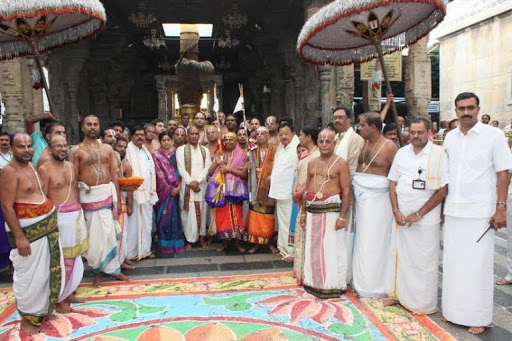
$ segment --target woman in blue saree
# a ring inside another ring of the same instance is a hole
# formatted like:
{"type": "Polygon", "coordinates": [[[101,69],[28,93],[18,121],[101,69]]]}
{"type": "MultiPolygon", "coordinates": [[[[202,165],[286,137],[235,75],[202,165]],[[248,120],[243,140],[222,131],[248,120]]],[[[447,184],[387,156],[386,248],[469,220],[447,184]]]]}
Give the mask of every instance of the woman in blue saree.
{"type": "Polygon", "coordinates": [[[159,139],[161,147],[153,153],[156,173],[156,187],[159,200],[154,207],[156,215],[156,222],[158,234],[158,240],[157,249],[160,254],[173,254],[186,252],[184,243],[180,217],[179,198],[180,178],[177,169],[175,154],[175,149],[172,148],[172,134],[168,132],[163,132],[159,134],[159,139]]]}

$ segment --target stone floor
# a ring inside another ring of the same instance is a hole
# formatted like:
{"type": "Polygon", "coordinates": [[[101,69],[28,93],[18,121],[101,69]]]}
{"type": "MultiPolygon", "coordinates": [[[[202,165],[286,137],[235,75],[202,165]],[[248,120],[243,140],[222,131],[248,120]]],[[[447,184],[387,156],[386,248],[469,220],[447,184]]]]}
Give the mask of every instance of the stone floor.
{"type": "MultiPolygon", "coordinates": [[[[283,262],[279,256],[271,254],[269,250],[261,249],[257,254],[241,254],[233,248],[219,253],[215,249],[219,244],[213,244],[206,250],[195,248],[183,254],[172,257],[148,259],[136,263],[136,269],[124,273],[134,280],[156,280],[166,278],[188,278],[250,274],[278,272],[291,272],[292,264],[283,262]]],[[[458,340],[479,340],[512,341],[512,285],[495,287],[493,325],[483,335],[477,336],[470,335],[464,328],[440,321],[441,316],[439,312],[431,316],[434,321],[449,332],[458,340]]],[[[494,267],[496,279],[503,277],[506,273],[506,230],[496,232],[495,241],[495,263],[494,267]]],[[[11,274],[4,272],[0,274],[0,287],[9,287],[12,283],[11,274]]],[[[83,282],[87,283],[92,281],[92,273],[88,268],[85,272],[83,282]]],[[[442,275],[442,265],[440,261],[439,271],[442,275]]],[[[441,289],[439,286],[439,298],[441,297],[441,289]]]]}

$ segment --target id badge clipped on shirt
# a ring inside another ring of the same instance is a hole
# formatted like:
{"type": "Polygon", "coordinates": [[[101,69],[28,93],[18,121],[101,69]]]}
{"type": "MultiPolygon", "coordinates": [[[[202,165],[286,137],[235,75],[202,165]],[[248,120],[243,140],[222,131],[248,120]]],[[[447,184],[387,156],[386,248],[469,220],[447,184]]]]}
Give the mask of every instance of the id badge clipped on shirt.
{"type": "Polygon", "coordinates": [[[421,179],[422,170],[421,167],[419,167],[418,172],[418,179],[412,181],[412,188],[414,189],[421,190],[425,190],[426,188],[426,181],[422,180],[421,179]]]}

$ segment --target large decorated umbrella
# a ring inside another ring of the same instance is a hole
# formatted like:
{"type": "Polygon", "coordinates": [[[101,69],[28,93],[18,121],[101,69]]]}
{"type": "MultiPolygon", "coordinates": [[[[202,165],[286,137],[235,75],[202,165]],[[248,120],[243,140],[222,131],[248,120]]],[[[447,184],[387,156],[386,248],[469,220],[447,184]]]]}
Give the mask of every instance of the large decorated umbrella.
{"type": "Polygon", "coordinates": [[[105,10],[99,0],[3,0],[0,9],[0,59],[9,59],[26,55],[34,55],[42,82],[48,97],[51,111],[53,112],[53,105],[40,59],[40,53],[58,47],[77,42],[97,34],[103,29],[106,19],[105,10]]]}
{"type": "MultiPolygon", "coordinates": [[[[383,55],[394,52],[414,43],[429,33],[444,17],[446,13],[444,0],[336,0],[322,8],[306,22],[301,31],[298,40],[297,47],[300,57],[306,62],[319,65],[327,64],[337,66],[363,62],[379,57],[386,84],[388,93],[392,94],[391,86],[387,76],[383,55]]],[[[395,106],[392,102],[392,109],[395,121],[398,127],[398,118],[395,106]]]]}

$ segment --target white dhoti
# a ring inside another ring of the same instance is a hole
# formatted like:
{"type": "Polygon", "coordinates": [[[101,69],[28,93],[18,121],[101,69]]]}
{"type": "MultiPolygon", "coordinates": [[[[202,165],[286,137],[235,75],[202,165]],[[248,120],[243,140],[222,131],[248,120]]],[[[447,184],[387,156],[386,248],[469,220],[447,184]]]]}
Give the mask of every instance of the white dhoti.
{"type": "Polygon", "coordinates": [[[493,270],[494,254],[494,230],[489,230],[478,243],[475,243],[489,226],[489,218],[460,218],[446,215],[443,230],[443,275],[442,308],[443,316],[450,322],[461,325],[471,327],[488,326],[492,321],[494,282],[493,270]]]}
{"type": "Polygon", "coordinates": [[[389,195],[389,181],[386,177],[370,174],[356,173],[353,177],[353,184],[355,200],[355,228],[354,249],[352,262],[353,270],[353,289],[362,297],[385,297],[385,289],[386,275],[389,270],[389,260],[391,228],[393,218],[389,195]]]}
{"type": "Polygon", "coordinates": [[[307,201],[307,211],[305,237],[304,268],[304,277],[303,284],[306,291],[320,298],[338,298],[346,289],[347,253],[344,247],[345,243],[346,229],[336,231],[335,226],[341,210],[341,201],[338,194],[321,201],[317,200],[315,202],[307,201]]]}
{"type": "Polygon", "coordinates": [[[148,257],[151,253],[151,234],[153,223],[153,205],[148,201],[138,204],[134,197],[133,202],[133,212],[131,216],[127,217],[125,225],[125,230],[127,230],[127,259],[142,259],[148,257]]]}
{"type": "Polygon", "coordinates": [[[386,288],[388,297],[397,299],[404,307],[418,314],[431,314],[437,311],[440,232],[440,224],[416,224],[400,226],[393,222],[394,231],[391,246],[391,263],[386,288]]]}
{"type": "Polygon", "coordinates": [[[121,272],[118,254],[117,234],[121,231],[113,212],[117,204],[117,197],[115,187],[113,183],[99,185],[90,187],[80,182],[80,199],[84,213],[88,232],[90,247],[85,256],[89,265],[95,274],[103,273],[114,276],[118,276],[121,272]]]}
{"type": "Polygon", "coordinates": [[[283,258],[294,258],[294,247],[289,245],[289,235],[290,221],[292,217],[292,210],[293,200],[291,197],[290,199],[280,200],[276,200],[276,209],[278,228],[278,239],[277,246],[283,258]]]}
{"type": "MultiPolygon", "coordinates": [[[[34,218],[19,218],[19,222],[30,244],[31,254],[26,257],[20,256],[7,223],[5,226],[11,247],[10,258],[14,268],[13,281],[13,291],[15,296],[17,309],[22,318],[34,325],[40,325],[53,310],[64,285],[64,272],[62,255],[60,249],[57,222],[57,215],[52,203],[48,201],[50,208],[43,214],[34,218]]],[[[33,206],[42,206],[40,205],[28,205],[33,206]]]]}
{"type": "Polygon", "coordinates": [[[184,234],[185,238],[188,243],[196,243],[200,236],[206,236],[206,226],[207,222],[206,218],[207,214],[207,205],[205,201],[190,201],[189,204],[188,211],[184,211],[184,206],[183,197],[180,197],[181,217],[180,215],[184,234]]]}
{"type": "Polygon", "coordinates": [[[58,302],[61,302],[71,295],[79,285],[82,279],[84,270],[83,262],[81,256],[87,251],[89,246],[88,241],[87,229],[81,205],[79,203],[75,204],[56,206],[58,213],[58,220],[59,238],[64,259],[65,271],[64,289],[59,298],[58,302]]]}

